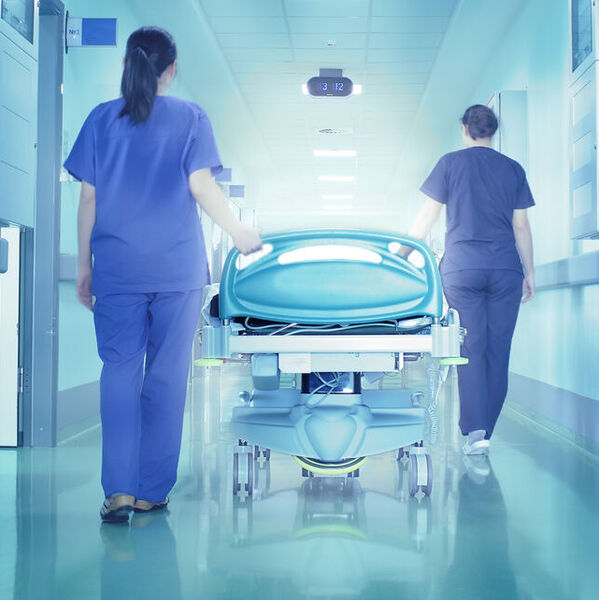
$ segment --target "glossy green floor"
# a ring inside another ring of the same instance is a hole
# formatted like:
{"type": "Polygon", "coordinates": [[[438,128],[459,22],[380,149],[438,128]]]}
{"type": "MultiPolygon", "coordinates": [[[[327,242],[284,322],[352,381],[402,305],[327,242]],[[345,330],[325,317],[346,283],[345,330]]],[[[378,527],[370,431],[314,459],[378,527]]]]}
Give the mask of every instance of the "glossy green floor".
{"type": "Polygon", "coordinates": [[[599,462],[507,411],[502,416],[489,461],[465,460],[459,453],[454,385],[446,385],[439,443],[434,451],[435,480],[432,498],[420,501],[408,497],[405,472],[390,455],[375,457],[362,469],[360,478],[351,482],[304,480],[292,458],[274,454],[269,468],[260,469],[256,499],[243,505],[234,504],[231,491],[231,442],[226,423],[238,391],[248,386],[238,366],[193,379],[178,481],[168,514],[134,517],[130,526],[101,526],[97,513],[102,499],[99,485],[100,433],[96,428],[54,449],[28,449],[0,451],[0,598],[66,599],[287,599],[496,599],[599,599],[599,462]]]}

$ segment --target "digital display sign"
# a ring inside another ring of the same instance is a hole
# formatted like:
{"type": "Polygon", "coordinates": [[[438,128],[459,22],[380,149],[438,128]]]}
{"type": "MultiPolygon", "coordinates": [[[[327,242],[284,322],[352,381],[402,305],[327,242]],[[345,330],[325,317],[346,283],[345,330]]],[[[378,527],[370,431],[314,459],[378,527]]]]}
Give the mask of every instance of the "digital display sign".
{"type": "Polygon", "coordinates": [[[342,97],[351,95],[353,90],[353,83],[348,77],[312,77],[307,83],[308,93],[313,96],[333,96],[342,97]]]}

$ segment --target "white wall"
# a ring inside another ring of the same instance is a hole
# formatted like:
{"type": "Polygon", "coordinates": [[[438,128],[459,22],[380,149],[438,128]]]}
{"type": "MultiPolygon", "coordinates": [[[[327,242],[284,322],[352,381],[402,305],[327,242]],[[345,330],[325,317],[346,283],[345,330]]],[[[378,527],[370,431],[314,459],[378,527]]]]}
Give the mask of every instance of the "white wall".
{"type": "MultiPolygon", "coordinates": [[[[548,2],[541,0],[528,0],[488,59],[471,99],[472,103],[484,101],[496,90],[528,90],[529,181],[538,206],[529,211],[533,230],[536,265],[572,256],[580,252],[599,249],[599,242],[578,243],[569,240],[569,175],[568,136],[570,43],[568,2],[548,2]]],[[[596,362],[599,357],[599,338],[591,333],[599,327],[599,286],[588,286],[584,288],[541,291],[533,301],[522,308],[513,347],[511,368],[514,372],[599,400],[599,378],[596,373],[596,362]]]]}

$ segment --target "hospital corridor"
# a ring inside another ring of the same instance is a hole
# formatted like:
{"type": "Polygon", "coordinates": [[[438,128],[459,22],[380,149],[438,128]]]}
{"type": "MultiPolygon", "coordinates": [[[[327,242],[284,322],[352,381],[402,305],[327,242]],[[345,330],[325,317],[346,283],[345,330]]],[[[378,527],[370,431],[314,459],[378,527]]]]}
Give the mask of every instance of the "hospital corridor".
{"type": "Polygon", "coordinates": [[[594,0],[107,0],[0,0],[0,600],[272,599],[277,600],[596,600],[599,596],[599,273],[599,10],[594,0]]]}

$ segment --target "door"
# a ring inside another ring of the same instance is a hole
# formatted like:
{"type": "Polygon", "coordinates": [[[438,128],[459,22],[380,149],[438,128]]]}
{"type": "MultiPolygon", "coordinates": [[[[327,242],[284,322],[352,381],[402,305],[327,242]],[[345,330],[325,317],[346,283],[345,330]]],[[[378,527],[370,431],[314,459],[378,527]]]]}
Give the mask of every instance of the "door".
{"type": "Polygon", "coordinates": [[[20,296],[20,229],[16,227],[0,227],[0,236],[8,242],[8,268],[6,273],[0,274],[0,446],[16,447],[18,443],[20,378],[19,373],[19,318],[20,296]]]}

